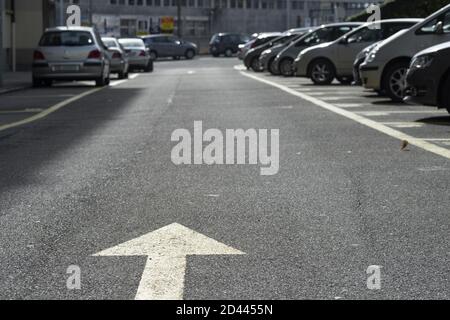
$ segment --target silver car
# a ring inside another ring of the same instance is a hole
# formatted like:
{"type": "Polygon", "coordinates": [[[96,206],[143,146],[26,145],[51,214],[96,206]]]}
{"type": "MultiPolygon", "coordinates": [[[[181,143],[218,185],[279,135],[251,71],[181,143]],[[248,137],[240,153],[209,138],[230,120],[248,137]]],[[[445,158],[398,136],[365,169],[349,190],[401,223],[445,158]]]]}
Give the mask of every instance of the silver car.
{"type": "Polygon", "coordinates": [[[284,76],[293,76],[293,62],[301,51],[309,47],[323,43],[334,41],[352,30],[360,27],[363,23],[347,22],[345,23],[339,23],[323,25],[317,28],[312,29],[309,33],[298,39],[280,52],[273,56],[271,60],[267,62],[267,69],[273,74],[281,74],[284,76]]]}
{"type": "Polygon", "coordinates": [[[44,33],[40,40],[39,45],[34,52],[32,71],[33,86],[50,86],[54,80],[95,80],[97,86],[104,86],[109,84],[110,80],[110,61],[107,49],[104,45],[99,35],[93,28],[87,27],[59,27],[47,29],[44,33]]]}
{"type": "Polygon", "coordinates": [[[332,83],[335,78],[344,85],[353,82],[353,64],[356,57],[363,49],[372,44],[383,40],[403,29],[408,28],[420,21],[419,19],[390,19],[367,23],[338,39],[332,42],[322,44],[303,50],[296,59],[294,63],[295,73],[298,76],[311,78],[314,84],[323,85],[327,85],[332,83]]]}
{"type": "Polygon", "coordinates": [[[189,41],[183,40],[171,35],[153,35],[141,37],[144,41],[146,46],[149,50],[150,55],[153,61],[160,57],[172,57],[175,59],[179,59],[180,57],[184,57],[189,60],[194,58],[198,53],[198,49],[197,45],[189,41]]]}
{"type": "Polygon", "coordinates": [[[153,71],[153,61],[151,58],[143,40],[139,38],[122,38],[118,39],[119,43],[124,47],[127,54],[128,54],[129,66],[130,70],[140,69],[146,71],[144,72],[149,72],[153,71]]]}
{"type": "Polygon", "coordinates": [[[124,79],[128,78],[129,63],[128,56],[124,47],[118,42],[116,38],[108,37],[102,37],[103,42],[108,49],[109,54],[110,52],[111,68],[111,73],[117,73],[119,79],[124,79]]]}

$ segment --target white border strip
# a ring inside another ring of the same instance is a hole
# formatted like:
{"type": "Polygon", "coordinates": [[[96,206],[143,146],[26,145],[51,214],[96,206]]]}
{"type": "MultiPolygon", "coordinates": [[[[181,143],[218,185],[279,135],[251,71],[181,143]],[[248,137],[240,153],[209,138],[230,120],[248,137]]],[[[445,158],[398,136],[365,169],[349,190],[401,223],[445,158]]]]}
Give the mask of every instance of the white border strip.
{"type": "Polygon", "coordinates": [[[297,91],[276,83],[241,71],[240,73],[244,76],[261,82],[270,85],[288,93],[310,102],[320,107],[345,117],[366,126],[402,141],[406,139],[410,144],[443,157],[450,159],[450,150],[436,145],[432,143],[428,142],[423,139],[417,138],[394,129],[387,126],[354,113],[347,110],[342,109],[331,104],[297,91]]]}

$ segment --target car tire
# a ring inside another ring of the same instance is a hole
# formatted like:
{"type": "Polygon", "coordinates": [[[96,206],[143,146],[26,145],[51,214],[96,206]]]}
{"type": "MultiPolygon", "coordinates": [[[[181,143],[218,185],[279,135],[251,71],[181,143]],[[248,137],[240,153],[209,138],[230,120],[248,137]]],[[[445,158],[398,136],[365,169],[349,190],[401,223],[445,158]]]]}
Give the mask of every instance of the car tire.
{"type": "Polygon", "coordinates": [[[250,67],[254,72],[262,72],[262,70],[261,66],[259,62],[259,58],[257,57],[255,57],[251,60],[250,67]]]}
{"type": "Polygon", "coordinates": [[[233,53],[233,50],[231,48],[227,48],[224,53],[226,57],[232,57],[233,53]]]}
{"type": "Polygon", "coordinates": [[[195,53],[194,50],[190,49],[188,49],[185,54],[185,58],[189,60],[193,59],[195,57],[195,53]]]}
{"type": "Polygon", "coordinates": [[[153,60],[150,60],[147,65],[144,69],[144,72],[152,72],[154,68],[153,65],[153,60]]]}
{"type": "Polygon", "coordinates": [[[150,59],[154,61],[156,61],[158,59],[158,55],[156,51],[153,50],[149,52],[150,59]]]}
{"type": "Polygon", "coordinates": [[[275,60],[274,58],[269,62],[268,67],[268,71],[273,75],[279,75],[279,73],[277,69],[275,67],[275,60]]]}
{"type": "Polygon", "coordinates": [[[289,77],[293,76],[293,63],[292,59],[283,59],[279,64],[279,68],[280,74],[284,76],[285,77],[289,77]]]}
{"type": "Polygon", "coordinates": [[[96,87],[103,87],[109,85],[110,81],[109,75],[106,77],[104,77],[104,72],[102,69],[102,74],[100,78],[97,78],[95,82],[96,82],[96,87]]]}
{"type": "Polygon", "coordinates": [[[441,95],[439,106],[440,107],[444,107],[450,114],[450,75],[448,75],[447,78],[442,86],[440,95],[441,95]]]}
{"type": "Polygon", "coordinates": [[[320,59],[313,62],[312,63],[309,70],[310,77],[313,83],[317,85],[330,85],[335,78],[335,74],[336,74],[334,65],[329,61],[325,59],[320,59]]]}
{"type": "Polygon", "coordinates": [[[118,75],[118,79],[121,80],[126,79],[128,78],[128,74],[122,71],[123,72],[119,72],[118,75]]]}
{"type": "Polygon", "coordinates": [[[406,88],[406,76],[409,65],[409,63],[405,61],[405,62],[401,61],[390,66],[387,71],[383,79],[383,89],[386,94],[392,101],[397,102],[402,102],[404,97],[404,92],[406,88]]]}
{"type": "Polygon", "coordinates": [[[35,89],[36,88],[42,87],[43,83],[44,82],[40,79],[38,78],[34,78],[33,76],[32,81],[32,85],[35,89]]]}
{"type": "Polygon", "coordinates": [[[347,76],[349,77],[337,77],[337,80],[343,85],[351,85],[353,81],[353,77],[351,76],[347,76]]]}

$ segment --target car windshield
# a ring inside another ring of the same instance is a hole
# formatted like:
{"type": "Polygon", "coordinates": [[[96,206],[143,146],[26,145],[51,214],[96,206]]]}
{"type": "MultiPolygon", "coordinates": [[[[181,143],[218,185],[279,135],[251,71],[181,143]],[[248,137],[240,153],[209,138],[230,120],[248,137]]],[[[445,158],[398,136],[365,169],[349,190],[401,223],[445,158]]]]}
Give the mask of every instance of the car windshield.
{"type": "Polygon", "coordinates": [[[94,44],[94,41],[92,37],[90,32],[78,31],[56,31],[54,32],[48,32],[43,35],[39,43],[39,45],[43,47],[66,46],[89,46],[94,44]]]}

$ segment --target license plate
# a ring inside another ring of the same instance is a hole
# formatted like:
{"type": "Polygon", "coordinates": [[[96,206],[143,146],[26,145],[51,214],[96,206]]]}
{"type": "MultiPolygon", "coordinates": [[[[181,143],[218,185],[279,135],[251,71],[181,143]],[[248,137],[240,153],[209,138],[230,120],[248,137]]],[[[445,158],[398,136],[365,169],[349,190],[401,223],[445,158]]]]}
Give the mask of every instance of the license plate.
{"type": "Polygon", "coordinates": [[[55,65],[57,66],[53,66],[52,69],[54,71],[79,71],[79,66],[75,65],[55,65]]]}

